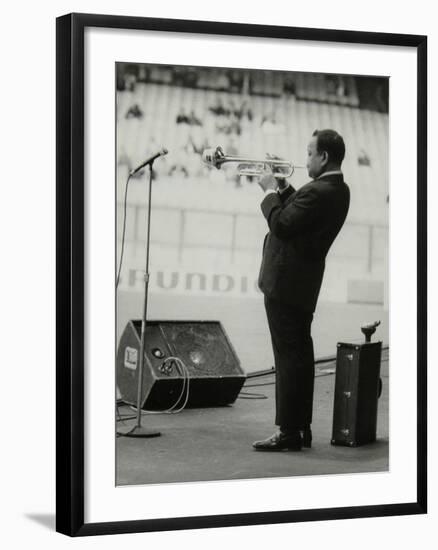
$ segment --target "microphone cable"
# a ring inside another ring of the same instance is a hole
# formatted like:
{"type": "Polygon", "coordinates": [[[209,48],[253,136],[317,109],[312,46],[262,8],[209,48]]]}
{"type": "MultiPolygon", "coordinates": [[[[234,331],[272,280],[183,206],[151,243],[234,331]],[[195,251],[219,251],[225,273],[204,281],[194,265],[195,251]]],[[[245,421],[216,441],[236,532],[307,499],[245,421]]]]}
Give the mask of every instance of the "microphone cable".
{"type": "Polygon", "coordinates": [[[120,276],[123,260],[125,241],[126,223],[127,205],[127,201],[128,185],[131,178],[131,173],[129,173],[125,186],[124,200],[123,215],[123,227],[122,231],[121,252],[119,266],[116,279],[116,289],[118,288],[120,276]]]}
{"type": "MultiPolygon", "coordinates": [[[[179,375],[183,378],[182,382],[183,382],[181,390],[175,402],[167,409],[157,411],[144,409],[142,410],[141,414],[176,414],[182,411],[186,406],[188,402],[190,393],[190,374],[188,369],[184,362],[181,358],[174,356],[170,356],[163,361],[162,368],[168,363],[174,363],[179,375]],[[183,398],[184,397],[182,405],[178,407],[178,406],[183,398]]],[[[128,417],[122,417],[119,413],[119,420],[123,421],[135,418],[134,416],[128,417]]],[[[138,411],[136,407],[130,404],[130,408],[134,411],[138,411]]]]}

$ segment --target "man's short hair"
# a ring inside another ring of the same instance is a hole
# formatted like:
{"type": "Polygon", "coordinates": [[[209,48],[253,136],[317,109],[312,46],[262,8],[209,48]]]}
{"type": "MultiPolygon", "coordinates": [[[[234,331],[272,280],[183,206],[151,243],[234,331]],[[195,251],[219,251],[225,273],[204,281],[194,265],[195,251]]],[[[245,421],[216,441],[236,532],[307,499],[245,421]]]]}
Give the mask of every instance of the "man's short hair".
{"type": "Polygon", "coordinates": [[[326,129],[322,130],[315,130],[312,135],[317,138],[317,149],[318,153],[327,152],[330,162],[340,165],[345,157],[345,144],[342,136],[335,131],[330,129],[326,129]]]}

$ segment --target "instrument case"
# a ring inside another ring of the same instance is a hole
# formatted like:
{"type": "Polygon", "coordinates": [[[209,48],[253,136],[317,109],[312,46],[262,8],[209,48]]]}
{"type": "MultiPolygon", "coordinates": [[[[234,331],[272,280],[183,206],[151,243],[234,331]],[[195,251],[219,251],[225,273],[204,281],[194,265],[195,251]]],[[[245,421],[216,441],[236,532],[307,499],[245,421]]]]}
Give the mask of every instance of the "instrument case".
{"type": "Polygon", "coordinates": [[[382,385],[380,377],[380,373],[382,342],[365,342],[360,344],[344,343],[337,343],[337,355],[332,437],[331,444],[355,447],[376,441],[378,399],[381,393],[382,385]]]}

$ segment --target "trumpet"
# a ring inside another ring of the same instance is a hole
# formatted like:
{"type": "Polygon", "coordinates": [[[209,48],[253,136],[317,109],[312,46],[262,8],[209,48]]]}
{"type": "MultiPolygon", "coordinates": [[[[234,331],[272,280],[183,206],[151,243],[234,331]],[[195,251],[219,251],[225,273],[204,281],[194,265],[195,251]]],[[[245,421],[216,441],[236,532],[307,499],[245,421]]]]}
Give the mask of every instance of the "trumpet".
{"type": "Polygon", "coordinates": [[[268,165],[271,169],[275,178],[286,178],[291,176],[294,172],[295,168],[306,168],[302,165],[295,165],[289,161],[269,158],[261,160],[228,155],[226,155],[222,147],[205,149],[202,155],[203,162],[208,165],[220,169],[223,164],[232,162],[238,164],[237,168],[239,176],[251,176],[260,177],[268,165]]]}

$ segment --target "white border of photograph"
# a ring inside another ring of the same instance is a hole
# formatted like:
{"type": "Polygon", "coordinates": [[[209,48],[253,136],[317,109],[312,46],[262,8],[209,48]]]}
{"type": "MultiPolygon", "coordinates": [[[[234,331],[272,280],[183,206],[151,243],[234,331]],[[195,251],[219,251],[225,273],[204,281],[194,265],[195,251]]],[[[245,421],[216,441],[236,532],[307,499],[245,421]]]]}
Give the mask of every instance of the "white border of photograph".
{"type": "Polygon", "coordinates": [[[356,506],[410,502],[416,501],[417,452],[415,444],[406,445],[406,432],[411,442],[415,442],[417,432],[416,388],[417,349],[416,344],[417,315],[416,256],[417,252],[416,179],[417,116],[416,111],[417,60],[415,48],[372,46],[301,41],[87,28],[85,34],[85,398],[85,523],[160,518],[356,506]],[[115,290],[114,286],[115,230],[115,114],[114,105],[116,61],[247,68],[389,76],[390,82],[390,294],[390,472],[214,482],[180,483],[122,487],[115,487],[114,379],[115,357],[115,290]]]}

